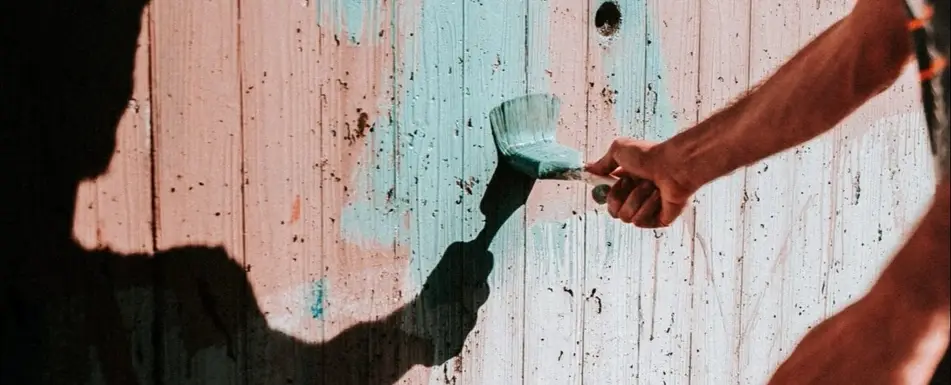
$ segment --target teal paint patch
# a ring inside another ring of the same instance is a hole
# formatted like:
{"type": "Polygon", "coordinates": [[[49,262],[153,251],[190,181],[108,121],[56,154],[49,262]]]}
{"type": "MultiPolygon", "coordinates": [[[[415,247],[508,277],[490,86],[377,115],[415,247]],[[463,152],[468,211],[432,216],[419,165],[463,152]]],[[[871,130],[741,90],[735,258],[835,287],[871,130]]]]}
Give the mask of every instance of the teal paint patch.
{"type": "MultiPolygon", "coordinates": [[[[466,158],[466,169],[473,170],[473,162],[485,162],[484,173],[464,175],[460,157],[464,147],[462,131],[469,132],[470,139],[479,130],[488,131],[487,110],[506,99],[490,93],[478,79],[497,77],[505,72],[504,64],[491,51],[485,63],[467,62],[466,75],[477,80],[464,80],[469,86],[462,86],[463,47],[468,40],[483,39],[480,44],[499,39],[508,28],[504,15],[484,21],[482,36],[463,36],[462,28],[453,22],[463,20],[463,4],[436,0],[423,0],[416,23],[405,23],[406,15],[391,14],[391,26],[407,29],[400,33],[392,33],[397,54],[395,91],[398,108],[388,116],[379,116],[370,137],[370,142],[351,181],[357,197],[342,210],[342,236],[350,243],[366,246],[408,245],[414,258],[423,255],[434,264],[447,242],[438,221],[457,211],[465,199],[465,211],[479,213],[474,206],[479,195],[479,179],[485,179],[492,171],[492,160],[482,155],[466,158]],[[478,115],[466,117],[466,109],[478,115]],[[406,220],[412,230],[405,231],[406,220]],[[463,96],[468,104],[463,108],[463,96]]],[[[614,95],[615,115],[622,135],[663,141],[676,133],[676,121],[665,79],[662,49],[656,26],[644,0],[624,0],[619,2],[624,21],[618,34],[602,39],[603,57],[609,93],[614,95]]],[[[548,61],[547,43],[539,33],[529,43],[547,49],[529,49],[527,68],[533,92],[546,92],[548,82],[542,81],[548,61]]],[[[355,25],[365,13],[361,7],[375,7],[381,0],[374,0],[369,6],[358,0],[339,0],[318,6],[319,11],[329,12],[342,24],[355,25]]],[[[480,49],[480,56],[491,50],[500,51],[512,42],[498,41],[480,49]]],[[[520,96],[525,83],[520,79],[506,98],[520,96]]],[[[493,0],[476,6],[505,8],[504,0],[493,0]]],[[[485,145],[492,146],[491,133],[485,132],[485,145]]],[[[392,101],[380,100],[384,112],[392,101]]],[[[500,76],[505,79],[517,74],[500,76]]]]}
{"type": "MultiPolygon", "coordinates": [[[[407,172],[406,164],[409,159],[397,150],[400,123],[394,119],[398,112],[394,110],[394,99],[384,97],[377,101],[378,110],[389,112],[376,117],[360,160],[357,162],[359,170],[353,172],[348,185],[354,188],[353,199],[342,208],[341,217],[341,236],[349,243],[370,249],[391,247],[396,241],[408,210],[408,203],[396,195],[396,177],[407,172]]],[[[385,34],[390,40],[377,42],[377,44],[391,44],[395,50],[403,50],[404,45],[397,40],[397,28],[413,28],[410,26],[397,24],[397,15],[395,10],[378,23],[389,23],[391,34],[385,34]]],[[[394,70],[391,79],[380,79],[381,84],[399,84],[399,71],[394,70]]],[[[345,0],[350,8],[363,3],[358,0],[345,0]]],[[[372,0],[376,5],[384,0],[372,0]]],[[[393,93],[398,92],[394,86],[393,93]]]]}
{"type": "Polygon", "coordinates": [[[573,216],[564,221],[536,222],[530,227],[529,232],[531,241],[529,255],[535,258],[531,263],[542,269],[539,273],[563,273],[582,270],[585,266],[575,264],[584,258],[575,258],[576,255],[583,253],[584,241],[578,239],[577,234],[583,233],[585,225],[580,216],[573,216]]]}
{"type": "MultiPolygon", "coordinates": [[[[345,207],[341,217],[342,235],[348,242],[364,245],[408,245],[420,283],[426,278],[425,268],[434,266],[447,246],[454,240],[462,239],[462,233],[450,240],[445,221],[458,221],[462,210],[462,196],[468,194],[466,186],[475,182],[462,176],[463,123],[462,92],[462,5],[456,2],[423,0],[416,25],[399,19],[408,16],[394,15],[394,23],[404,32],[391,34],[405,38],[393,41],[398,61],[394,75],[396,106],[385,124],[380,125],[370,134],[375,147],[365,152],[362,169],[354,173],[352,184],[364,196],[345,207]],[[406,231],[404,224],[408,219],[410,231],[406,231]]],[[[380,103],[394,103],[388,99],[380,103]]]]}
{"type": "Polygon", "coordinates": [[[368,43],[361,40],[365,37],[373,39],[378,36],[375,31],[365,34],[367,28],[388,24],[391,20],[391,14],[384,12],[382,6],[388,0],[317,0],[316,8],[318,25],[334,28],[334,34],[341,34],[346,31],[348,40],[353,44],[368,43]],[[321,23],[330,23],[325,26],[321,23]]]}
{"type": "MultiPolygon", "coordinates": [[[[676,112],[673,105],[671,94],[666,81],[667,75],[662,41],[659,28],[661,21],[657,20],[657,8],[663,3],[651,2],[642,9],[651,10],[654,6],[654,12],[648,12],[645,17],[647,34],[646,41],[646,56],[647,60],[645,73],[646,83],[644,106],[647,118],[645,124],[646,130],[644,139],[654,141],[662,141],[668,139],[677,133],[678,126],[676,112]]],[[[694,117],[684,117],[690,120],[694,117]]]]}
{"type": "Polygon", "coordinates": [[[461,229],[463,212],[471,207],[464,200],[478,182],[486,182],[480,175],[466,176],[463,167],[464,140],[463,77],[463,8],[464,2],[438,0],[422,0],[415,33],[407,35],[402,42],[396,94],[399,102],[396,119],[398,127],[398,163],[397,196],[406,207],[409,218],[409,228],[402,231],[398,242],[411,250],[409,269],[410,280],[406,280],[407,290],[411,292],[419,288],[452,242],[467,239],[461,229]]]}
{"type": "MultiPolygon", "coordinates": [[[[443,0],[421,0],[418,14],[403,7],[391,22],[400,28],[393,42],[396,60],[394,95],[397,107],[392,113],[387,128],[379,124],[369,137],[376,147],[367,152],[351,184],[362,196],[342,210],[342,235],[348,242],[367,245],[395,245],[410,252],[410,289],[416,290],[452,242],[474,238],[484,225],[479,205],[488,181],[496,167],[495,150],[488,118],[489,110],[505,100],[525,94],[525,19],[512,16],[525,13],[526,3],[522,1],[501,0],[452,2],[443,0]]],[[[500,233],[523,234],[523,224],[508,221],[500,233]]]]}
{"type": "Polygon", "coordinates": [[[327,292],[326,281],[324,277],[310,284],[310,291],[307,296],[310,304],[308,309],[313,319],[319,320],[323,318],[325,314],[325,297],[327,292]]]}
{"type": "MultiPolygon", "coordinates": [[[[379,4],[375,4],[365,7],[365,0],[342,0],[344,13],[343,17],[349,39],[353,42],[359,42],[364,27],[363,23],[365,13],[371,13],[375,10],[379,10],[379,4]]],[[[372,0],[366,2],[372,4],[372,0]]]]}
{"type": "MultiPolygon", "coordinates": [[[[403,159],[396,160],[398,155],[395,150],[397,125],[389,114],[378,117],[358,165],[361,169],[353,173],[349,185],[355,187],[352,200],[343,207],[341,214],[341,236],[349,243],[369,249],[390,247],[395,241],[407,210],[407,205],[396,196],[396,176],[404,172],[405,168],[396,165],[403,163],[403,159]]],[[[389,106],[380,106],[384,110],[389,110],[389,106]]]]}
{"type": "MultiPolygon", "coordinates": [[[[617,34],[609,37],[601,37],[602,48],[606,51],[604,55],[605,77],[610,88],[601,94],[613,95],[612,102],[615,106],[615,117],[620,129],[621,135],[661,142],[677,132],[670,95],[666,84],[664,58],[654,13],[647,10],[657,4],[648,4],[643,0],[622,0],[617,2],[624,19],[617,34]]],[[[592,9],[592,20],[597,9],[592,9]]]]}

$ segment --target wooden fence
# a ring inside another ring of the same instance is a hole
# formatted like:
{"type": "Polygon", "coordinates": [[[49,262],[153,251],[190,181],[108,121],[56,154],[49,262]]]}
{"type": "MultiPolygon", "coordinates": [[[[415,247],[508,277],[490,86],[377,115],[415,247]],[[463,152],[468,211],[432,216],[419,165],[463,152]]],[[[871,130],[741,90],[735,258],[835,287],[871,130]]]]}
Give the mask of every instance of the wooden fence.
{"type": "Polygon", "coordinates": [[[107,248],[119,280],[142,279],[114,289],[121,322],[75,358],[90,382],[156,384],[761,384],[807,329],[863,293],[923,209],[932,174],[913,73],[849,118],[835,132],[723,178],[699,191],[689,211],[667,230],[643,230],[612,220],[579,184],[528,180],[499,169],[488,123],[488,110],[507,99],[534,92],[551,92],[563,100],[558,138],[594,160],[617,135],[663,140],[727,105],[852,7],[852,1],[708,0],[661,1],[623,0],[607,5],[601,0],[154,0],[144,8],[135,57],[134,90],[118,129],[117,147],[107,173],[80,186],[73,232],[85,249],[107,248]]]}

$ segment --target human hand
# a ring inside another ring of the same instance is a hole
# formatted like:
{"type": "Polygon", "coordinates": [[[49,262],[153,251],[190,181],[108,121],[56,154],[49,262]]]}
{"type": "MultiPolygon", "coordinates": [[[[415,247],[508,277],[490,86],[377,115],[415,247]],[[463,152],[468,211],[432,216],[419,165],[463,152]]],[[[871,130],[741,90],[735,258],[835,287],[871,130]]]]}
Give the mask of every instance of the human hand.
{"type": "Polygon", "coordinates": [[[656,143],[628,138],[619,138],[613,142],[605,155],[597,161],[586,166],[587,171],[601,176],[612,175],[621,179],[609,190],[607,203],[610,216],[643,228],[655,228],[668,226],[683,212],[691,195],[695,192],[696,188],[677,179],[673,173],[675,162],[658,151],[656,143]]]}

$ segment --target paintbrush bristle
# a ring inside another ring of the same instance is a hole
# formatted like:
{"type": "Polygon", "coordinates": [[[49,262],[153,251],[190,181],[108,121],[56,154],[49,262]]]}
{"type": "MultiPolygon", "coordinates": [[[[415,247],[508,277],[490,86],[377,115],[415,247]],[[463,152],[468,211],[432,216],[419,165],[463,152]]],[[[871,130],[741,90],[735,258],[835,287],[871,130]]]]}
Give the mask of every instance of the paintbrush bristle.
{"type": "Polygon", "coordinates": [[[490,122],[497,147],[503,158],[514,168],[536,179],[573,179],[570,174],[576,174],[582,166],[581,154],[573,149],[559,144],[556,139],[557,122],[560,108],[560,101],[556,96],[549,94],[532,94],[507,101],[490,111],[490,122]]]}

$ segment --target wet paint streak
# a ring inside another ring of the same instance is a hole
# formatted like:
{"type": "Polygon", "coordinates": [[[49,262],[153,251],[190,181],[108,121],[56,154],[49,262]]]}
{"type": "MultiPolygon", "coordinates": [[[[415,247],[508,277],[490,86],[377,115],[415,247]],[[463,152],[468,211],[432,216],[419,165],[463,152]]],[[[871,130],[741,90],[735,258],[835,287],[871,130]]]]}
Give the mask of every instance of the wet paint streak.
{"type": "MultiPolygon", "coordinates": [[[[472,188],[472,195],[464,196],[463,230],[468,238],[482,229],[485,217],[479,209],[483,196],[488,193],[487,180],[497,169],[496,151],[487,112],[506,100],[523,95],[528,91],[528,77],[527,16],[530,0],[466,0],[464,16],[463,60],[465,72],[463,92],[465,128],[464,165],[465,178],[474,177],[481,181],[472,188]]],[[[465,355],[466,364],[457,382],[479,384],[507,384],[524,382],[524,344],[520,342],[524,336],[524,311],[526,298],[521,294],[525,289],[525,210],[518,207],[501,226],[488,249],[494,256],[494,266],[487,280],[491,293],[480,316],[480,324],[475,331],[480,338],[474,339],[465,355]]],[[[511,199],[520,200],[523,180],[512,184],[511,199]]],[[[502,202],[496,201],[489,204],[489,208],[502,202]]]]}
{"type": "Polygon", "coordinates": [[[310,314],[313,319],[319,320],[324,317],[325,309],[325,296],[327,290],[324,277],[315,281],[311,284],[309,296],[310,300],[310,304],[308,309],[310,314]]]}

